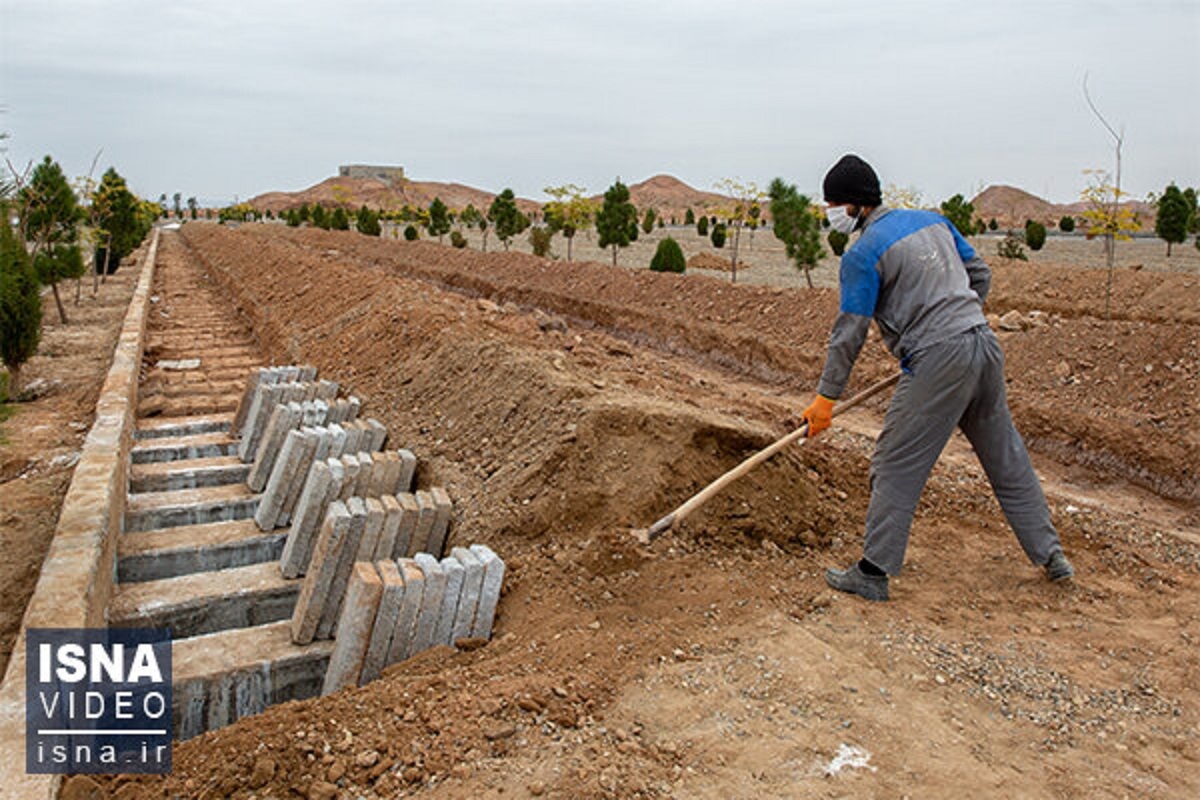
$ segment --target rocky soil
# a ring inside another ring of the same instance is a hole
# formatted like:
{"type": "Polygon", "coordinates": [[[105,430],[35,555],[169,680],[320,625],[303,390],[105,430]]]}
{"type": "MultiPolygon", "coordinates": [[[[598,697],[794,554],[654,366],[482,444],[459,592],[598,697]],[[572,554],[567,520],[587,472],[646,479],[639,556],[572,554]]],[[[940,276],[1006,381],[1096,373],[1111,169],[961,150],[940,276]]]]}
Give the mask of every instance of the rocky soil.
{"type": "MultiPolygon", "coordinates": [[[[1038,277],[999,266],[990,311],[1003,333],[1014,414],[1035,449],[1054,517],[1080,576],[1069,586],[1051,586],[1020,552],[965,442],[953,440],[922,498],[904,575],[893,582],[893,602],[875,606],[826,590],[819,573],[857,557],[867,494],[867,467],[883,404],[845,416],[835,430],[773,459],[649,548],[630,535],[784,432],[815,386],[837,300],[833,291],[732,285],[718,278],[667,275],[370,239],[349,233],[189,224],[176,236],[202,261],[274,362],[306,361],[356,393],[457,501],[453,543],[486,542],[506,559],[510,570],[493,641],[474,651],[435,650],[393,667],[380,681],[323,699],[289,704],[178,746],[172,776],[76,780],[71,789],[137,797],[962,797],[1191,797],[1200,792],[1200,695],[1195,687],[1200,633],[1200,519],[1196,497],[1200,360],[1194,278],[1178,274],[1127,292],[1110,320],[1096,315],[1095,292],[1104,275],[1046,268],[1038,277]]],[[[857,367],[853,390],[889,374],[895,364],[874,340],[857,367]]]]}

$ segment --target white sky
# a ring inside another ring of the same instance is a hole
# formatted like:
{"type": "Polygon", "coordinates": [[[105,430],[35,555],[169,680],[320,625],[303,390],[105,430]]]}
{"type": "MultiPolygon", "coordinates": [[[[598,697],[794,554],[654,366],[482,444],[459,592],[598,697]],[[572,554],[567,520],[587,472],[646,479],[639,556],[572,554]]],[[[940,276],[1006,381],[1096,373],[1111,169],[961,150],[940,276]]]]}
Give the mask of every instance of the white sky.
{"type": "Polygon", "coordinates": [[[918,188],[929,203],[996,183],[1013,184],[1059,203],[1078,199],[1086,168],[1113,168],[1113,143],[1085,105],[1081,85],[1085,71],[1099,109],[1126,133],[1124,186],[1137,197],[1168,184],[1200,185],[1200,0],[1089,0],[982,2],[943,0],[749,0],[734,2],[512,0],[334,1],[0,0],[0,129],[9,133],[7,157],[18,167],[49,153],[72,175],[85,174],[97,150],[104,149],[98,173],[112,164],[144,198],[177,192],[219,205],[274,189],[298,190],[334,174],[341,163],[399,164],[415,180],[450,180],[541,200],[543,186],[572,182],[599,193],[618,176],[630,184],[666,172],[704,190],[725,176],[765,184],[778,175],[816,196],[825,170],[844,152],[856,152],[874,165],[884,183],[918,188]]]}

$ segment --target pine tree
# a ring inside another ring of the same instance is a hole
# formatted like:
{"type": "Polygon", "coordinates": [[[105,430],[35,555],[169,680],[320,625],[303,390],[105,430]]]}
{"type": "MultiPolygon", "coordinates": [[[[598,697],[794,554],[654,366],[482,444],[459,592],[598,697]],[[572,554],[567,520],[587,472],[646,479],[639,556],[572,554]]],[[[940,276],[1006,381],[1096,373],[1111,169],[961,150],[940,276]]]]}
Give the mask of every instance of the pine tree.
{"type": "Polygon", "coordinates": [[[426,227],[431,236],[436,236],[440,244],[443,240],[443,236],[450,231],[450,221],[447,207],[440,199],[440,197],[435,197],[429,207],[429,219],[426,227]]]}
{"type": "Polygon", "coordinates": [[[813,286],[810,271],[818,262],[823,254],[820,242],[820,223],[812,211],[811,202],[808,197],[799,193],[795,185],[789,184],[777,177],[772,182],[768,190],[771,217],[774,221],[774,235],[784,243],[787,255],[804,274],[809,288],[813,286]]]}
{"type": "Polygon", "coordinates": [[[20,371],[23,364],[36,353],[41,331],[42,307],[38,282],[26,250],[8,223],[11,210],[0,204],[0,357],[9,372],[9,393],[14,397],[19,395],[21,388],[20,371]]]}
{"type": "Polygon", "coordinates": [[[612,247],[613,266],[617,265],[618,248],[626,247],[636,238],[637,228],[637,210],[631,202],[628,188],[618,179],[605,193],[603,204],[596,217],[596,225],[598,236],[599,248],[612,247]]]}
{"type": "Polygon", "coordinates": [[[942,203],[940,207],[943,214],[955,227],[963,237],[972,236],[975,232],[973,223],[974,211],[974,206],[959,193],[942,203]]]}
{"type": "Polygon", "coordinates": [[[686,270],[686,261],[682,249],[676,240],[669,236],[659,242],[649,267],[651,271],[682,273],[686,270]]]}
{"type": "Polygon", "coordinates": [[[33,245],[35,270],[43,284],[51,286],[61,323],[65,325],[68,321],[57,284],[61,279],[80,277],[83,271],[82,260],[75,246],[81,214],[75,195],[60,166],[47,156],[34,170],[28,183],[20,192],[21,212],[25,236],[33,245]]]}
{"type": "Polygon", "coordinates": [[[648,208],[645,213],[642,222],[642,231],[647,234],[651,233],[654,229],[656,218],[656,211],[652,208],[648,208]]]}
{"type": "Polygon", "coordinates": [[[1157,203],[1157,214],[1155,224],[1155,233],[1168,244],[1167,256],[1170,257],[1172,244],[1181,243],[1186,239],[1192,210],[1188,201],[1184,194],[1173,182],[1164,191],[1157,203]]]}
{"type": "Polygon", "coordinates": [[[528,217],[520,211],[515,202],[515,196],[511,188],[507,188],[494,198],[488,212],[487,217],[495,226],[497,236],[502,242],[506,251],[509,249],[511,239],[529,227],[530,221],[528,217]]]}

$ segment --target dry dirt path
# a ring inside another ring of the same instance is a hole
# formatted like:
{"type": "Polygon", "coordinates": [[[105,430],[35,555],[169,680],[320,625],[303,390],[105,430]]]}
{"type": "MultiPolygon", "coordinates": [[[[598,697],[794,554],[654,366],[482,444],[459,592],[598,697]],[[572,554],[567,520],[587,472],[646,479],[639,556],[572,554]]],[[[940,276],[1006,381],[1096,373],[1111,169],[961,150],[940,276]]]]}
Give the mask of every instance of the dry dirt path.
{"type": "MultiPolygon", "coordinates": [[[[370,403],[396,439],[420,451],[460,503],[453,536],[488,543],[511,568],[493,642],[474,652],[435,651],[391,668],[381,681],[315,701],[287,704],[179,746],[172,777],[114,780],[133,796],[558,797],[1193,797],[1200,792],[1200,704],[1194,677],[1200,667],[1200,555],[1186,537],[1189,510],[1068,464],[1048,470],[1051,509],[1080,575],[1070,587],[1052,586],[1025,561],[970,456],[957,444],[935,471],[918,512],[906,573],[893,584],[894,602],[874,606],[825,590],[819,571],[856,557],[866,497],[866,470],[877,416],[868,413],[759,469],[651,549],[634,547],[628,529],[651,521],[783,431],[779,421],[808,399],[802,387],[756,377],[694,353],[652,347],[544,314],[466,296],[391,268],[382,249],[375,264],[341,256],[356,238],[329,236],[317,252],[248,232],[186,226],[183,235],[252,326],[267,360],[305,360],[370,403]],[[1084,505],[1084,495],[1119,501],[1084,505]]],[[[1118,376],[1127,392],[1140,378],[1132,371],[1118,376]]],[[[717,332],[714,348],[735,346],[717,332]]]]}
{"type": "Polygon", "coordinates": [[[86,434],[94,419],[96,399],[110,365],[117,336],[137,280],[144,249],[136,252],[137,264],[127,263],[102,283],[95,298],[85,282],[78,305],[73,304],[74,287],[67,283],[62,288],[70,323],[61,326],[51,293],[44,297],[42,340],[37,353],[23,369],[23,382],[47,381],[51,389],[37,400],[16,405],[12,416],[0,425],[0,560],[0,675],[7,665],[8,657],[57,523],[59,512],[86,434]]]}

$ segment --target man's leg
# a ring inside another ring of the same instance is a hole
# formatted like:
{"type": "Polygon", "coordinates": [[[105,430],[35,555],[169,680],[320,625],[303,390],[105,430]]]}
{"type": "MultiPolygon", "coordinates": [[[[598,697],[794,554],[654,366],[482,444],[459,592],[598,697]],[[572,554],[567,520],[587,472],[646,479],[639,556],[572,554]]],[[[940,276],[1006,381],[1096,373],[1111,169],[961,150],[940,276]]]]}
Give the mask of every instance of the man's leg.
{"type": "Polygon", "coordinates": [[[978,373],[978,365],[973,362],[969,336],[957,336],[950,340],[930,347],[915,359],[911,373],[903,377],[894,395],[878,440],[870,471],[871,495],[866,521],[864,558],[890,575],[899,575],[903,564],[914,512],[930,472],[950,437],[972,394],[978,373]]]}
{"type": "Polygon", "coordinates": [[[983,358],[984,368],[976,395],[967,406],[959,422],[960,427],[972,445],[986,473],[1008,521],[1028,557],[1036,565],[1046,565],[1053,555],[1062,553],[1060,540],[1051,520],[1045,497],[1025,446],[1012,421],[1006,398],[1003,356],[998,343],[990,330],[981,330],[978,335],[978,346],[983,358]]]}

